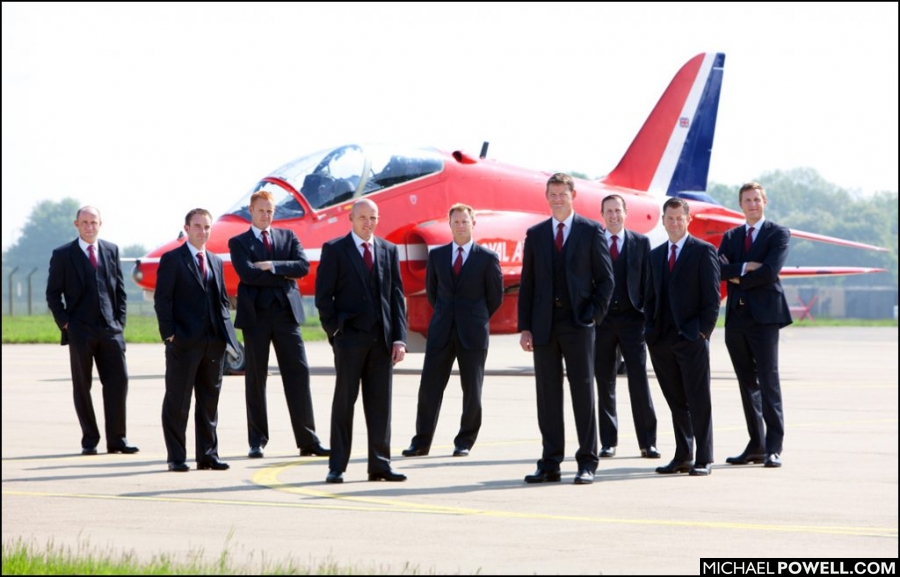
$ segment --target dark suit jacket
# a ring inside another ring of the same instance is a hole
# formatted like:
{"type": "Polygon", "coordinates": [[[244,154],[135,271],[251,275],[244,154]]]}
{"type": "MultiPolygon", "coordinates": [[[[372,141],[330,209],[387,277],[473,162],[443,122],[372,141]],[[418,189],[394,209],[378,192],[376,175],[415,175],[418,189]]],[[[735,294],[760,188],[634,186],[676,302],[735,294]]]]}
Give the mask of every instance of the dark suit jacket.
{"type": "Polygon", "coordinates": [[[238,328],[253,327],[256,323],[257,301],[265,288],[284,294],[298,324],[303,324],[305,317],[302,300],[296,281],[308,274],[310,265],[298,238],[292,230],[271,228],[272,255],[267,254],[261,242],[255,237],[252,228],[230,239],[228,243],[232,262],[240,280],[238,287],[237,310],[234,324],[238,328]],[[270,261],[274,263],[276,272],[264,271],[253,267],[253,262],[270,261]]]}
{"type": "MultiPolygon", "coordinates": [[[[209,316],[209,307],[206,281],[201,278],[198,264],[186,243],[162,255],[160,259],[156,288],[154,294],[154,305],[157,316],[160,334],[163,340],[174,335],[175,341],[182,345],[204,344],[206,340],[206,321],[209,316]]],[[[236,350],[241,350],[230,316],[228,296],[225,287],[222,260],[212,252],[206,251],[207,265],[216,283],[218,305],[215,316],[211,320],[217,327],[219,335],[224,335],[226,342],[236,350]]]]}
{"type": "MultiPolygon", "coordinates": [[[[48,306],[61,332],[61,344],[68,344],[68,333],[63,328],[74,318],[88,325],[94,325],[97,319],[85,318],[86,306],[84,302],[86,281],[84,276],[86,257],[77,240],[54,249],[51,257],[46,295],[48,306]]],[[[97,243],[98,258],[102,263],[107,276],[107,283],[111,290],[109,295],[115,321],[119,326],[112,329],[124,330],[127,310],[123,276],[119,261],[119,253],[117,245],[98,238],[97,243]]]]}
{"type": "Polygon", "coordinates": [[[727,257],[729,263],[721,267],[722,280],[740,278],[740,284],[727,282],[728,305],[726,309],[726,326],[729,322],[730,310],[736,299],[741,298],[745,301],[754,320],[761,324],[778,324],[781,328],[792,323],[791,313],[778,277],[788,255],[790,232],[787,228],[765,219],[748,254],[744,254],[746,227],[741,225],[726,232],[720,245],[718,253],[727,257]],[[760,262],[763,266],[742,276],[741,270],[744,263],[749,261],[760,262]]]}
{"type": "Polygon", "coordinates": [[[688,235],[671,273],[664,272],[664,267],[668,268],[668,241],[653,249],[650,254],[650,282],[647,288],[644,311],[646,324],[645,333],[647,345],[653,344],[660,335],[662,311],[660,295],[665,291],[675,324],[680,335],[693,342],[701,338],[701,331],[708,338],[715,327],[720,307],[720,270],[715,248],[712,244],[688,235]],[[668,275],[668,286],[663,286],[664,275],[668,275]]]}
{"type": "Polygon", "coordinates": [[[502,275],[498,254],[474,243],[458,278],[453,274],[454,242],[436,248],[428,253],[426,271],[426,295],[434,310],[428,328],[427,347],[443,348],[451,337],[451,330],[454,324],[462,347],[468,349],[487,349],[489,341],[489,319],[502,303],[503,294],[502,275]]]}
{"type": "Polygon", "coordinates": [[[363,325],[362,320],[370,317],[373,307],[380,307],[383,324],[385,343],[389,350],[394,342],[406,342],[407,330],[406,308],[399,262],[399,257],[396,245],[380,238],[372,237],[376,273],[379,281],[380,302],[374,304],[366,286],[367,272],[352,236],[349,234],[324,243],[316,276],[315,302],[323,328],[331,340],[338,332],[350,327],[365,331],[372,327],[363,325]]]}
{"type": "MultiPolygon", "coordinates": [[[[607,313],[614,286],[613,270],[606,241],[599,222],[575,214],[569,236],[566,242],[566,277],[574,315],[573,322],[584,327],[590,327],[601,322],[607,313]]],[[[553,311],[552,253],[554,249],[552,218],[528,229],[524,246],[522,273],[518,304],[518,331],[530,330],[536,345],[546,345],[550,339],[553,311]]]]}
{"type": "Polygon", "coordinates": [[[626,259],[627,293],[630,301],[635,310],[642,313],[644,304],[644,295],[649,279],[649,255],[651,247],[648,237],[639,233],[624,229],[623,254],[626,259]]]}

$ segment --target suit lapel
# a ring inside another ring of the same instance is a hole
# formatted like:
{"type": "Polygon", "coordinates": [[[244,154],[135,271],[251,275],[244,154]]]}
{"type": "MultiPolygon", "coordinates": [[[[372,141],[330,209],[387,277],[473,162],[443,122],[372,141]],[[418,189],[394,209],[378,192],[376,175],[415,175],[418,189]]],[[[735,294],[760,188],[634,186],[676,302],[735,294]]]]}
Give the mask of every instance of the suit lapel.
{"type": "Polygon", "coordinates": [[[204,291],[206,290],[206,284],[202,278],[200,273],[199,266],[196,259],[192,255],[187,243],[182,246],[182,259],[187,267],[192,273],[195,279],[204,291]]]}
{"type": "Polygon", "coordinates": [[[268,255],[265,255],[265,250],[261,240],[257,239],[251,227],[242,235],[241,242],[246,246],[251,262],[257,262],[267,260],[269,260],[268,255]]]}
{"type": "MultiPolygon", "coordinates": [[[[657,251],[658,253],[654,261],[654,255],[651,253],[651,267],[653,271],[654,289],[657,295],[661,294],[663,278],[666,273],[663,268],[667,266],[668,250],[668,242],[666,242],[662,245],[662,250],[657,251]]],[[[660,302],[658,298],[657,302],[660,302]]]]}
{"type": "Polygon", "coordinates": [[[688,235],[677,257],[671,276],[671,280],[674,280],[680,273],[683,264],[690,255],[693,244],[692,236],[688,235]]]}
{"type": "Polygon", "coordinates": [[[376,276],[376,280],[379,287],[383,286],[383,280],[385,276],[385,268],[387,265],[387,252],[381,240],[373,236],[372,238],[374,265],[376,276]]]}
{"type": "Polygon", "coordinates": [[[218,257],[214,256],[211,252],[207,252],[208,258],[207,264],[210,271],[215,282],[215,287],[218,294],[219,288],[223,285],[221,276],[219,272],[220,267],[218,265],[218,257]]]}
{"type": "MultiPolygon", "coordinates": [[[[767,219],[760,228],[757,234],[756,238],[752,244],[747,254],[755,253],[755,250],[758,244],[760,244],[768,237],[771,232],[770,222],[767,219]]],[[[746,235],[746,226],[745,228],[745,237],[746,235]]]]}
{"type": "Polygon", "coordinates": [[[75,271],[81,284],[83,285],[87,282],[84,276],[85,268],[83,265],[83,261],[87,259],[79,244],[78,239],[76,239],[70,247],[69,254],[72,263],[72,267],[75,271]]]}
{"type": "Polygon", "coordinates": [[[747,234],[747,228],[746,224],[741,226],[742,234],[734,236],[740,236],[740,240],[737,248],[738,248],[737,254],[743,256],[741,257],[746,257],[749,251],[745,251],[746,242],[747,234]]]}
{"type": "Polygon", "coordinates": [[[535,256],[543,259],[552,260],[552,251],[555,250],[555,239],[553,227],[553,219],[551,218],[541,225],[542,230],[535,237],[539,240],[540,236],[544,236],[546,240],[537,242],[535,249],[535,256]]]}
{"type": "Polygon", "coordinates": [[[99,239],[97,243],[98,251],[98,258],[102,264],[102,268],[106,277],[108,286],[111,288],[116,286],[116,280],[114,272],[113,258],[112,251],[101,242],[99,239]]]}
{"type": "Polygon", "coordinates": [[[587,231],[588,227],[583,223],[581,218],[576,214],[573,219],[571,229],[569,236],[565,241],[564,247],[566,254],[566,263],[569,270],[573,268],[569,266],[575,259],[578,251],[576,247],[582,235],[587,231]]]}
{"type": "Polygon", "coordinates": [[[440,279],[446,278],[451,280],[451,285],[456,281],[452,272],[453,242],[434,249],[434,261],[437,272],[440,279]]]}
{"type": "Polygon", "coordinates": [[[623,229],[622,234],[622,250],[618,258],[626,257],[627,259],[626,263],[629,271],[633,268],[632,260],[636,262],[636,259],[628,258],[628,254],[631,252],[635,245],[635,239],[627,230],[623,229]]]}
{"type": "MultiPolygon", "coordinates": [[[[356,270],[362,282],[366,285],[368,272],[366,271],[359,249],[356,245],[352,234],[348,234],[345,238],[343,245],[343,248],[349,261],[356,270]]],[[[373,239],[373,255],[374,253],[374,237],[373,239]]]]}
{"type": "Polygon", "coordinates": [[[626,268],[625,274],[628,283],[640,282],[638,276],[641,264],[641,256],[639,253],[637,240],[635,236],[626,230],[623,230],[624,238],[623,249],[618,258],[626,258],[625,264],[626,268]]]}
{"type": "Polygon", "coordinates": [[[280,230],[277,231],[275,228],[270,227],[270,234],[272,245],[272,250],[271,254],[267,258],[271,260],[277,260],[276,255],[280,253],[280,248],[284,240],[283,236],[280,230]]]}

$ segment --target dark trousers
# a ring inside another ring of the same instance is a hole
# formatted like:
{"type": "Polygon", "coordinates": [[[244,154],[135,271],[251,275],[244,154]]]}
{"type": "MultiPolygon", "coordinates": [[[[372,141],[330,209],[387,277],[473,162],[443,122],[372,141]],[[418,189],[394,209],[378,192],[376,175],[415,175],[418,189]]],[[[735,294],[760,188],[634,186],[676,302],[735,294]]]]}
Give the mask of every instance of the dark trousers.
{"type": "Polygon", "coordinates": [[[265,447],[269,439],[266,392],[270,346],[274,346],[297,448],[313,447],[320,442],[315,431],[314,412],[310,387],[310,373],[300,328],[289,307],[282,306],[275,301],[269,308],[257,310],[257,322],[254,326],[243,328],[246,361],[245,394],[247,408],[248,442],[251,447],[265,447]]]}
{"type": "Polygon", "coordinates": [[[343,333],[334,339],[334,353],[336,373],[335,389],[332,406],[330,470],[342,472],[346,470],[350,457],[355,403],[361,390],[368,437],[368,474],[390,471],[391,407],[393,364],[390,351],[385,344],[380,325],[374,331],[357,333],[352,327],[347,327],[343,333]]]}
{"type": "Polygon", "coordinates": [[[739,384],[745,418],[750,439],[746,449],[752,453],[781,453],[783,449],[784,423],[782,396],[778,366],[779,326],[774,324],[757,324],[745,306],[734,310],[725,331],[725,340],[739,384]]]}
{"type": "Polygon", "coordinates": [[[572,322],[572,311],[568,309],[555,309],[549,344],[534,347],[534,360],[536,384],[538,422],[542,437],[543,453],[537,467],[550,472],[558,471],[565,455],[564,407],[563,382],[563,360],[568,380],[579,445],[576,456],[579,468],[595,472],[599,460],[596,409],[594,389],[594,349],[595,329],[578,326],[572,322]]]}
{"type": "Polygon", "coordinates": [[[614,313],[610,312],[597,328],[595,350],[595,371],[599,402],[599,431],[601,446],[615,448],[618,444],[618,424],[616,404],[617,348],[621,351],[625,363],[632,415],[638,446],[643,449],[657,445],[657,419],[651,395],[646,368],[647,353],[644,338],[644,319],[639,313],[614,313]]]}
{"type": "Polygon", "coordinates": [[[192,392],[195,396],[194,420],[195,424],[195,457],[198,462],[218,457],[217,422],[217,411],[222,382],[225,347],[225,341],[211,341],[182,347],[177,343],[166,343],[166,357],[165,394],[162,407],[162,424],[168,463],[186,462],[186,431],[192,392]]]}
{"type": "Polygon", "coordinates": [[[458,361],[463,398],[463,404],[459,431],[454,441],[454,446],[471,449],[475,442],[482,422],[482,389],[487,349],[465,349],[461,344],[455,328],[451,332],[451,337],[444,347],[426,349],[419,389],[416,426],[416,433],[410,445],[426,451],[430,449],[438,420],[444,392],[450,378],[454,361],[458,361]]]}
{"type": "Polygon", "coordinates": [[[713,463],[713,438],[711,408],[711,380],[709,350],[709,342],[704,339],[690,341],[679,336],[671,329],[648,347],[653,367],[663,393],[671,412],[676,443],[675,460],[694,461],[699,464],[713,463]],[[694,441],[696,441],[696,460],[694,457],[694,441]]]}
{"type": "Polygon", "coordinates": [[[100,435],[91,396],[93,365],[95,360],[102,388],[107,449],[123,447],[126,441],[126,402],[128,387],[128,378],[125,357],[125,345],[123,332],[110,329],[82,330],[74,325],[74,320],[69,327],[69,349],[75,410],[82,430],[81,448],[95,448],[99,443],[100,435]]]}

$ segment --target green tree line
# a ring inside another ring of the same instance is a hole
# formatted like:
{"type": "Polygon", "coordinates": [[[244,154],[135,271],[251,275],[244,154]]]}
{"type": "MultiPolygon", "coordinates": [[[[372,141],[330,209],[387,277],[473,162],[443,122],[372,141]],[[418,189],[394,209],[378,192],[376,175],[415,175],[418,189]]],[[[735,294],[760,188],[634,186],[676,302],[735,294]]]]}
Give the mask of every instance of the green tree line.
{"type": "MultiPolygon", "coordinates": [[[[59,201],[44,200],[38,203],[27,218],[18,239],[4,251],[2,256],[3,286],[3,314],[9,313],[9,274],[15,269],[14,281],[17,286],[13,291],[19,304],[13,309],[16,314],[25,314],[27,310],[27,287],[30,283],[35,315],[47,312],[45,294],[50,258],[54,248],[76,239],[78,232],[74,225],[77,211],[84,204],[73,198],[66,198],[59,201]]],[[[125,266],[122,273],[126,276],[126,290],[129,307],[143,302],[143,291],[130,280],[131,267],[125,266]]],[[[136,244],[124,246],[120,244],[120,257],[140,257],[149,251],[142,245],[136,244]]],[[[152,303],[146,303],[147,312],[152,311],[152,303]]],[[[108,239],[117,243],[116,239],[108,239]]]]}
{"type": "MultiPolygon", "coordinates": [[[[828,182],[816,171],[809,168],[799,168],[791,170],[766,172],[757,179],[767,190],[766,217],[789,228],[887,248],[887,252],[876,252],[793,238],[786,266],[847,266],[885,268],[887,273],[834,277],[828,276],[817,279],[801,279],[807,283],[812,280],[848,286],[898,286],[898,191],[879,191],[868,198],[828,182]]],[[[741,184],[725,185],[715,183],[709,186],[707,193],[723,205],[739,211],[738,192],[741,184]]]]}
{"type": "MultiPolygon", "coordinates": [[[[882,191],[867,197],[828,182],[815,169],[799,168],[764,173],[755,179],[766,187],[768,200],[767,218],[794,229],[888,248],[888,252],[875,252],[793,238],[787,266],[848,266],[885,268],[887,273],[801,280],[852,286],[898,286],[898,191],[882,191]]],[[[77,210],[82,204],[75,199],[67,198],[60,201],[43,200],[34,208],[24,224],[21,235],[2,255],[4,312],[9,298],[8,275],[17,266],[15,279],[23,284],[31,274],[32,298],[38,312],[46,312],[44,294],[50,255],[54,248],[75,239],[77,232],[73,224],[77,210]]],[[[741,183],[729,184],[711,183],[706,192],[725,207],[739,210],[737,195],[741,183]]],[[[140,245],[120,245],[122,257],[139,257],[148,250],[140,245]]],[[[143,299],[141,290],[129,280],[129,303],[140,303],[143,299]]],[[[17,296],[17,301],[26,299],[23,293],[17,296]]],[[[128,276],[131,268],[125,267],[124,273],[128,276]]],[[[21,305],[18,313],[25,312],[21,305]]]]}

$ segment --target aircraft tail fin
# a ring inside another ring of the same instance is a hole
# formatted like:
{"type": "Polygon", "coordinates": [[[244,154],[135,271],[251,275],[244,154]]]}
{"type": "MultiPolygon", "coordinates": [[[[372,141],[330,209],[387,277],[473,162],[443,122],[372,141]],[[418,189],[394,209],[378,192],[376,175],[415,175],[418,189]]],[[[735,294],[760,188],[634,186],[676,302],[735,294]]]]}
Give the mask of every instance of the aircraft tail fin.
{"type": "Polygon", "coordinates": [[[687,191],[705,191],[706,187],[718,109],[725,57],[724,53],[702,53],[689,60],[676,74],[615,169],[601,180],[605,184],[672,196],[687,191]]]}

